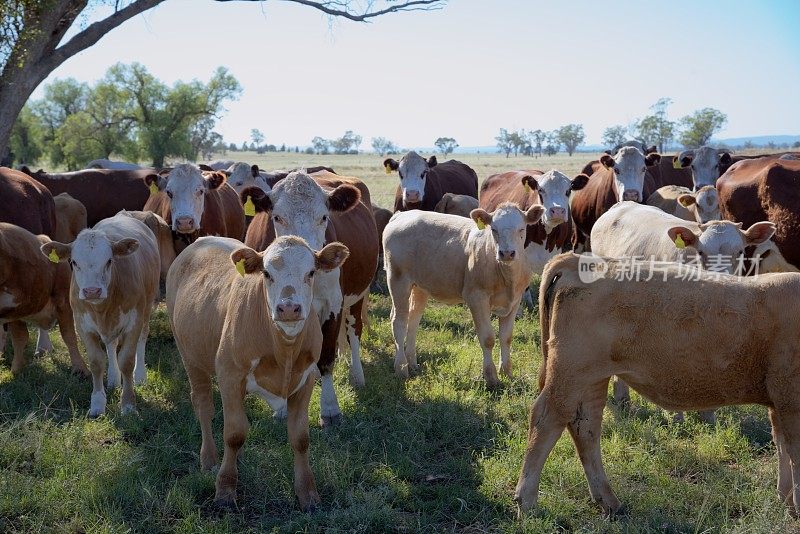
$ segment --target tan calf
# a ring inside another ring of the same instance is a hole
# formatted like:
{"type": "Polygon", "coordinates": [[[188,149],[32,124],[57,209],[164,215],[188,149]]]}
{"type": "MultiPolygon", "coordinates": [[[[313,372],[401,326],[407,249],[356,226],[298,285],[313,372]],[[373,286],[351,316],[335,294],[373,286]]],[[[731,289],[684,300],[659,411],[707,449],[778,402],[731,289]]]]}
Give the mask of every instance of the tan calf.
{"type": "Polygon", "coordinates": [[[278,238],[261,254],[233,239],[213,237],[201,238],[181,253],[169,271],[167,282],[167,305],[176,342],[190,382],[192,403],[202,431],[201,466],[205,471],[216,465],[218,458],[212,430],[214,411],[211,381],[216,374],[223,405],[224,431],[224,455],[216,480],[215,503],[228,507],[235,505],[238,474],[237,457],[247,435],[249,424],[243,406],[244,395],[248,392],[258,394],[276,411],[288,412],[288,435],[294,454],[295,492],[304,511],[312,508],[320,501],[308,460],[308,404],[318,373],[317,367],[322,341],[321,326],[312,306],[315,271],[329,271],[338,267],[348,256],[348,249],[339,243],[331,243],[318,252],[312,251],[304,240],[290,236],[278,238]]]}
{"type": "Polygon", "coordinates": [[[695,192],[688,188],[674,185],[668,185],[658,189],[647,198],[646,204],[657,207],[663,211],[682,219],[702,223],[721,219],[717,189],[712,186],[704,186],[695,192]]]}
{"type": "Polygon", "coordinates": [[[451,193],[445,193],[434,209],[435,212],[456,215],[469,218],[472,211],[480,206],[477,199],[468,195],[462,195],[451,193]]]}
{"type": "Polygon", "coordinates": [[[565,427],[569,429],[587,478],[592,498],[608,513],[616,512],[621,505],[611,488],[602,464],[600,447],[601,425],[610,376],[618,375],[645,397],[669,410],[707,410],[728,405],[755,403],[768,406],[779,459],[778,489],[782,500],[800,506],[800,329],[800,274],[784,273],[741,278],[698,271],[693,281],[683,280],[677,263],[655,273],[647,262],[641,262],[641,280],[616,280],[620,269],[630,264],[612,262],[605,277],[591,283],[581,281],[579,256],[565,253],[551,261],[545,269],[540,288],[540,313],[543,360],[539,379],[540,393],[531,410],[527,450],[514,497],[524,511],[536,506],[542,466],[565,427]],[[707,315],[709,307],[719,311],[707,315]]]}
{"type": "Polygon", "coordinates": [[[96,223],[93,228],[82,231],[72,244],[53,242],[43,244],[40,249],[44,255],[72,266],[70,300],[79,334],[86,347],[93,380],[93,389],[88,417],[97,417],[105,413],[107,399],[103,380],[108,360],[108,386],[112,388],[122,384],[121,411],[123,415],[136,412],[133,385],[142,383],[146,380],[145,357],[146,342],[149,329],[149,319],[158,289],[159,269],[158,251],[153,234],[142,222],[121,214],[96,223]]]}
{"type": "Polygon", "coordinates": [[[161,280],[166,281],[168,271],[177,256],[171,228],[167,222],[160,216],[152,212],[146,211],[122,211],[120,214],[136,219],[144,223],[153,233],[155,237],[160,257],[160,266],[161,280]]]}

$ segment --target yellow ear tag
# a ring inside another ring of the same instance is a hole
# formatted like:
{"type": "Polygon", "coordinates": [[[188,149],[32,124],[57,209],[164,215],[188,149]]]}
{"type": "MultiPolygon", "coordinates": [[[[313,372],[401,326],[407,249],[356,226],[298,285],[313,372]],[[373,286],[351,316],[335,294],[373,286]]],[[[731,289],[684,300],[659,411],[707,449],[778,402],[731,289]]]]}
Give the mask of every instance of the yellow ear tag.
{"type": "Polygon", "coordinates": [[[530,187],[528,183],[526,182],[524,185],[525,192],[528,193],[529,193],[531,188],[530,187]]]}
{"type": "Polygon", "coordinates": [[[58,255],[55,250],[56,249],[52,249],[48,256],[48,258],[51,262],[55,263],[59,263],[60,259],[58,255]]]}
{"type": "Polygon", "coordinates": [[[386,164],[385,167],[385,171],[387,175],[390,174],[391,174],[392,170],[390,165],[388,164],[386,164]]]}
{"type": "Polygon", "coordinates": [[[150,193],[152,195],[154,195],[158,193],[159,192],[158,187],[155,182],[152,182],[149,187],[150,193]]]}
{"type": "Polygon", "coordinates": [[[682,234],[678,234],[675,239],[674,241],[675,245],[678,249],[684,249],[686,245],[682,238],[682,234]]]}
{"type": "Polygon", "coordinates": [[[255,216],[256,214],[255,206],[252,200],[251,196],[247,196],[246,203],[245,201],[244,208],[244,212],[246,216],[255,216]]]}
{"type": "Polygon", "coordinates": [[[478,219],[476,220],[476,224],[479,230],[481,230],[485,229],[486,225],[485,224],[482,220],[478,219]]]}
{"type": "Polygon", "coordinates": [[[240,259],[235,265],[237,272],[243,277],[245,276],[245,272],[244,259],[240,259]]]}
{"type": "Polygon", "coordinates": [[[681,169],[682,167],[680,160],[676,158],[676,159],[673,160],[673,168],[676,169],[681,169]]]}

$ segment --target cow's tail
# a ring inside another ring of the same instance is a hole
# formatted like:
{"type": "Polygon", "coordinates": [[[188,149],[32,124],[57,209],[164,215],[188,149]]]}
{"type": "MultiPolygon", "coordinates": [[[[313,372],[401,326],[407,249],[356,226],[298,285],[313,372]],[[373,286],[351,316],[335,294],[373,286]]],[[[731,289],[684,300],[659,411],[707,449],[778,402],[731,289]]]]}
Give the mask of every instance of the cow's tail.
{"type": "Polygon", "coordinates": [[[542,362],[539,373],[539,391],[543,389],[545,384],[548,353],[548,343],[550,335],[550,330],[551,316],[556,289],[556,285],[562,276],[562,271],[555,266],[555,268],[549,269],[545,269],[540,285],[539,304],[539,309],[541,340],[542,362]]]}

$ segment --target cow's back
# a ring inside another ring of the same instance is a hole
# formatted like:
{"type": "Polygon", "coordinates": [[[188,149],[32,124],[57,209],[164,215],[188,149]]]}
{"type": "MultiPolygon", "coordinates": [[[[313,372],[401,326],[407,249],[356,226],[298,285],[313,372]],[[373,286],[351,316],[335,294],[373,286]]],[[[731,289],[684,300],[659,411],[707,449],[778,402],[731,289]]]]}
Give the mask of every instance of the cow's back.
{"type": "Polygon", "coordinates": [[[585,187],[573,193],[570,197],[570,208],[575,232],[577,242],[582,242],[581,236],[590,237],[592,228],[597,219],[619,200],[614,186],[613,169],[603,168],[590,176],[585,187]]]}
{"type": "MultiPolygon", "coordinates": [[[[449,160],[430,168],[425,183],[424,197],[420,205],[413,208],[425,211],[433,211],[445,193],[451,193],[470,196],[478,199],[478,180],[476,172],[469,166],[456,160],[449,160]]],[[[398,186],[395,195],[394,212],[407,210],[403,207],[401,186],[398,186]]]]}
{"type": "Polygon", "coordinates": [[[83,204],[66,193],[62,193],[54,197],[57,223],[56,230],[53,236],[53,240],[63,243],[69,243],[74,241],[80,231],[87,227],[87,210],[83,204]]]}
{"type": "Polygon", "coordinates": [[[3,203],[3,207],[0,211],[0,222],[5,222],[16,225],[35,234],[42,234],[53,236],[57,228],[55,204],[50,190],[41,183],[22,172],[6,167],[0,167],[0,197],[3,203]]]}
{"type": "Polygon", "coordinates": [[[62,298],[66,298],[70,272],[67,264],[53,264],[41,253],[40,246],[50,240],[43,236],[38,237],[29,231],[11,223],[0,222],[0,284],[3,301],[0,305],[0,319],[9,320],[24,319],[41,311],[52,297],[59,277],[67,282],[62,298]],[[8,298],[12,302],[5,302],[8,298]]]}

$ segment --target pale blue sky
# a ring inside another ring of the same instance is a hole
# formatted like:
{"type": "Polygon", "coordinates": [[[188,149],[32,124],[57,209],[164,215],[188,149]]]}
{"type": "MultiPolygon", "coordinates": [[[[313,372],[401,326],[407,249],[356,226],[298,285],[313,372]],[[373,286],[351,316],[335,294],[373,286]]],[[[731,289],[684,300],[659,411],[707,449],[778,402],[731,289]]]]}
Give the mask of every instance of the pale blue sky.
{"type": "Polygon", "coordinates": [[[462,146],[492,145],[499,128],[552,129],[570,122],[584,123],[588,143],[599,143],[603,128],[642,116],[660,96],[673,97],[670,117],[676,118],[708,105],[726,112],[730,121],[718,137],[800,133],[800,1],[625,1],[451,0],[441,12],[388,14],[367,24],[333,20],[310,8],[276,1],[219,3],[206,0],[169,0],[118,28],[91,49],[69,60],[49,78],[70,76],[90,82],[100,78],[112,63],[138,61],[164,81],[207,79],[219,64],[227,67],[245,89],[239,101],[229,103],[217,129],[230,143],[248,140],[251,127],[263,130],[268,142],[307,145],[313,136],[336,137],[349,128],[363,136],[367,147],[372,136],[386,136],[402,146],[430,146],[437,136],[454,136],[462,146]]]}

